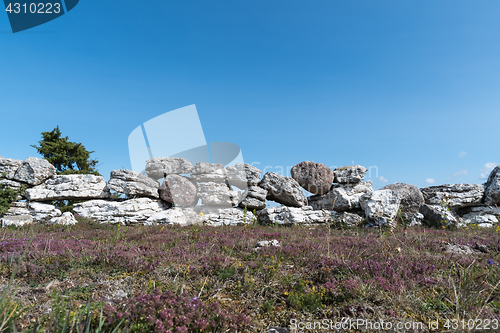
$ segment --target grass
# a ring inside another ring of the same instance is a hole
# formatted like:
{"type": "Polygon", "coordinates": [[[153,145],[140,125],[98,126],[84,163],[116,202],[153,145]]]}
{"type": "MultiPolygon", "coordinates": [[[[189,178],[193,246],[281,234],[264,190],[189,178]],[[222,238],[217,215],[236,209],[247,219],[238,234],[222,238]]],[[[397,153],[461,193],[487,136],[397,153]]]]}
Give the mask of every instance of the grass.
{"type": "Polygon", "coordinates": [[[342,317],[361,318],[371,320],[428,322],[437,320],[441,328],[453,321],[481,319],[500,320],[500,228],[445,230],[417,228],[398,228],[392,232],[361,228],[336,230],[323,227],[267,227],[256,225],[225,227],[194,226],[190,227],[123,226],[99,224],[87,219],[77,218],[80,223],[74,226],[50,226],[34,225],[0,230],[0,282],[6,288],[0,307],[0,333],[17,331],[46,332],[80,332],[87,329],[91,332],[163,332],[172,327],[177,332],[266,332],[269,326],[289,327],[291,320],[304,321],[328,319],[339,322],[342,317]],[[467,256],[444,252],[443,248],[447,243],[473,246],[477,244],[486,245],[487,253],[479,252],[467,256]],[[254,249],[257,241],[277,239],[282,246],[254,249]]]}

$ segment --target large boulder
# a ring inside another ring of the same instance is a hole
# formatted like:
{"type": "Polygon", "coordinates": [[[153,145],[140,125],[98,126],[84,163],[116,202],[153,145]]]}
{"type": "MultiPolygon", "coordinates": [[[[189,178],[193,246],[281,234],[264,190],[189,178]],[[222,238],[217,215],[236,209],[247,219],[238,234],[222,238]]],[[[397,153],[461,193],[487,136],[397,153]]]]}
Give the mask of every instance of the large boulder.
{"type": "Polygon", "coordinates": [[[330,189],[334,180],[335,175],[333,171],[328,167],[326,165],[309,161],[304,161],[294,166],[291,170],[291,174],[292,178],[296,180],[304,189],[311,193],[321,195],[327,193],[330,189]]]}
{"type": "Polygon", "coordinates": [[[115,201],[96,200],[92,200],[80,203],[74,204],[74,211],[76,214],[86,218],[90,218],[102,223],[141,224],[146,222],[153,214],[169,208],[171,206],[161,200],[155,200],[148,198],[138,198],[119,202],[115,201]]]}
{"type": "Polygon", "coordinates": [[[206,225],[213,226],[233,225],[231,226],[249,224],[255,220],[253,213],[249,211],[245,212],[243,209],[237,208],[229,208],[207,207],[201,207],[195,221],[199,221],[206,225]]]}
{"type": "Polygon", "coordinates": [[[98,176],[85,174],[74,174],[72,175],[58,175],[48,179],[45,183],[26,190],[25,197],[30,201],[70,200],[104,198],[110,198],[110,193],[105,180],[102,176],[98,176]]]}
{"type": "Polygon", "coordinates": [[[367,169],[360,165],[354,165],[350,166],[346,166],[337,168],[333,170],[335,177],[334,182],[342,184],[358,183],[362,181],[366,175],[367,169]]]}
{"type": "Polygon", "coordinates": [[[260,210],[266,208],[266,203],[267,191],[258,186],[249,186],[247,190],[243,194],[243,200],[238,206],[242,208],[247,208],[247,210],[260,210]]]}
{"type": "Polygon", "coordinates": [[[500,165],[494,168],[490,174],[488,179],[485,185],[485,190],[484,194],[483,201],[486,205],[500,205],[500,165]]]}
{"type": "Polygon", "coordinates": [[[484,186],[476,184],[445,184],[447,185],[433,186],[421,189],[426,204],[431,205],[446,205],[452,208],[460,208],[479,205],[484,194],[484,186]]]}
{"type": "Polygon", "coordinates": [[[300,186],[292,177],[285,177],[272,172],[267,172],[259,184],[259,186],[267,191],[267,199],[275,201],[286,206],[297,207],[301,207],[307,205],[307,200],[304,195],[300,186]]]}
{"type": "Polygon", "coordinates": [[[159,198],[158,190],[160,185],[159,182],[149,177],[138,172],[124,169],[111,171],[110,179],[108,183],[108,188],[119,193],[123,193],[131,196],[146,197],[159,198]]]}
{"type": "Polygon", "coordinates": [[[424,204],[424,198],[421,192],[417,186],[409,184],[399,183],[394,184],[390,184],[380,189],[382,190],[389,189],[396,193],[401,199],[400,208],[402,213],[419,213],[420,206],[424,204]]]}
{"type": "Polygon", "coordinates": [[[333,185],[330,191],[323,195],[316,195],[308,197],[308,205],[312,207],[316,210],[324,209],[329,210],[334,210],[340,212],[346,211],[361,210],[360,199],[364,194],[373,192],[372,183],[371,181],[352,184],[337,184],[333,185]]]}
{"type": "Polygon", "coordinates": [[[156,224],[173,225],[186,226],[194,224],[201,221],[196,221],[197,214],[193,208],[186,208],[174,207],[174,208],[162,211],[155,213],[148,218],[145,223],[147,225],[158,225],[156,224]]]}
{"type": "Polygon", "coordinates": [[[165,175],[176,174],[186,174],[190,173],[193,168],[193,164],[184,158],[172,157],[157,157],[147,160],[145,170],[148,176],[156,180],[163,178],[165,175]]]}
{"type": "Polygon", "coordinates": [[[420,207],[420,212],[424,217],[424,223],[431,227],[441,228],[442,227],[457,227],[461,225],[461,219],[455,215],[453,211],[446,207],[442,205],[431,205],[425,204],[420,207]]]}
{"type": "Polygon", "coordinates": [[[0,158],[0,178],[13,179],[17,170],[21,165],[24,161],[8,158],[2,158],[4,157],[0,158]]]}
{"type": "Polygon", "coordinates": [[[227,173],[227,181],[230,186],[235,186],[241,189],[245,189],[249,186],[256,186],[260,182],[261,178],[261,170],[248,164],[242,163],[238,163],[233,166],[226,167],[227,173]]]}
{"type": "Polygon", "coordinates": [[[197,192],[198,197],[201,199],[203,205],[212,206],[224,206],[228,207],[237,206],[241,201],[241,193],[237,191],[232,191],[229,186],[225,183],[213,182],[201,182],[197,184],[198,189],[197,192]]]}
{"type": "Polygon", "coordinates": [[[48,160],[32,157],[27,157],[22,163],[17,170],[14,176],[14,180],[26,183],[34,186],[42,184],[46,180],[56,174],[56,170],[54,166],[47,161],[48,160]]]}
{"type": "Polygon", "coordinates": [[[227,182],[227,170],[225,169],[223,164],[213,164],[205,162],[198,162],[195,166],[191,172],[191,180],[198,182],[227,182]]]}
{"type": "Polygon", "coordinates": [[[344,227],[352,228],[357,227],[362,223],[363,219],[363,217],[357,214],[348,212],[341,212],[343,213],[338,213],[334,216],[334,220],[337,225],[344,227]]]}
{"type": "Polygon", "coordinates": [[[370,224],[376,227],[388,227],[392,229],[396,226],[396,219],[401,200],[397,193],[391,190],[380,190],[365,194],[360,199],[361,206],[370,224]]]}
{"type": "Polygon", "coordinates": [[[268,225],[276,224],[283,225],[320,225],[332,222],[333,219],[337,213],[335,211],[327,210],[313,210],[311,206],[298,207],[272,207],[264,209],[258,214],[258,218],[261,224],[268,225]]]}
{"type": "Polygon", "coordinates": [[[195,185],[186,177],[181,176],[177,175],[168,175],[165,179],[163,183],[160,188],[160,198],[167,202],[174,204],[177,206],[190,206],[195,204],[197,189],[195,185]]]}

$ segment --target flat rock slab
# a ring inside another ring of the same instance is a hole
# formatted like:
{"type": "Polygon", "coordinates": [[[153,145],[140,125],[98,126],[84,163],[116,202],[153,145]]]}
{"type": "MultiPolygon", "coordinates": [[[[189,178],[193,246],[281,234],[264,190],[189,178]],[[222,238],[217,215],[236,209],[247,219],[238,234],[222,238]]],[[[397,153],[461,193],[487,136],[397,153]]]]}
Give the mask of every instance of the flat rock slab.
{"type": "Polygon", "coordinates": [[[206,225],[213,226],[220,226],[227,225],[232,226],[249,224],[253,222],[255,218],[252,212],[248,211],[245,213],[243,209],[237,208],[226,208],[210,207],[202,206],[201,208],[197,208],[199,219],[199,221],[206,225]]]}
{"type": "Polygon", "coordinates": [[[14,179],[15,173],[19,167],[20,167],[23,162],[24,161],[8,158],[2,158],[4,157],[0,158],[0,178],[4,178],[12,180],[14,179]]]}
{"type": "Polygon", "coordinates": [[[193,164],[184,158],[166,157],[157,157],[147,160],[145,170],[148,176],[156,180],[163,178],[167,175],[174,174],[186,174],[190,173],[193,168],[193,164]]]}
{"type": "Polygon", "coordinates": [[[261,223],[265,225],[279,224],[280,225],[319,225],[332,222],[338,213],[330,210],[313,210],[311,206],[298,207],[277,207],[267,208],[263,210],[258,214],[258,218],[261,223]]]}
{"type": "Polygon", "coordinates": [[[54,166],[47,161],[48,160],[32,157],[27,157],[22,163],[17,170],[14,176],[14,180],[32,185],[34,186],[39,185],[49,178],[56,174],[56,170],[54,166]]]}
{"type": "Polygon", "coordinates": [[[480,205],[484,194],[484,186],[476,184],[447,184],[445,185],[435,186],[423,188],[421,190],[426,204],[431,205],[447,205],[451,208],[459,208],[480,205]]]}
{"type": "Polygon", "coordinates": [[[124,169],[112,170],[108,184],[109,191],[111,190],[128,195],[133,196],[159,198],[159,195],[158,191],[160,186],[159,182],[149,177],[138,172],[124,169]]]}
{"type": "Polygon", "coordinates": [[[161,200],[155,200],[148,198],[138,198],[120,202],[101,200],[93,200],[75,204],[74,207],[74,211],[76,214],[86,218],[90,218],[102,223],[139,224],[143,224],[155,213],[168,209],[170,206],[161,200]]]}
{"type": "Polygon", "coordinates": [[[307,200],[304,195],[300,186],[297,181],[290,177],[285,177],[273,172],[267,172],[259,184],[259,186],[267,191],[267,199],[272,200],[284,205],[294,207],[301,207],[307,205],[307,200]]]}
{"type": "Polygon", "coordinates": [[[229,186],[225,183],[213,182],[201,182],[197,184],[197,195],[201,200],[203,205],[212,206],[224,206],[228,208],[233,206],[237,206],[241,201],[241,193],[237,191],[232,191],[229,186]]]}
{"type": "Polygon", "coordinates": [[[304,161],[294,166],[291,170],[291,174],[292,178],[296,180],[304,189],[311,193],[321,195],[327,193],[330,189],[334,180],[335,174],[330,168],[323,164],[309,161],[304,161]]]}
{"type": "Polygon", "coordinates": [[[250,186],[256,186],[260,182],[261,178],[261,170],[255,167],[248,164],[242,163],[238,163],[233,166],[226,167],[227,173],[227,181],[230,186],[235,186],[239,188],[244,190],[250,186]]]}
{"type": "Polygon", "coordinates": [[[48,179],[45,183],[26,190],[25,195],[28,200],[33,201],[69,200],[82,199],[108,198],[111,196],[105,180],[102,176],[74,174],[76,175],[58,175],[48,179]]]}
{"type": "Polygon", "coordinates": [[[145,224],[148,225],[156,225],[160,224],[165,225],[170,225],[187,226],[199,223],[201,223],[201,216],[199,220],[200,221],[196,221],[197,214],[193,208],[185,208],[176,207],[155,213],[150,217],[147,220],[145,224]]]}
{"type": "Polygon", "coordinates": [[[194,167],[191,173],[191,180],[198,182],[227,182],[227,170],[225,169],[223,164],[213,164],[205,162],[198,162],[194,167]]]}

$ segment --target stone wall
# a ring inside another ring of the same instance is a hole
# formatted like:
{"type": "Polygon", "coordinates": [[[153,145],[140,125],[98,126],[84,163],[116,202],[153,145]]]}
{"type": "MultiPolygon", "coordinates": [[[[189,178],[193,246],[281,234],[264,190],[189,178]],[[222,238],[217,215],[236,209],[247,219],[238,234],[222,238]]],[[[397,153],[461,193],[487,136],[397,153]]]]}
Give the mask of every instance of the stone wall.
{"type": "Polygon", "coordinates": [[[35,223],[77,224],[72,213],[63,213],[49,202],[56,200],[79,200],[83,202],[74,205],[74,214],[104,223],[141,224],[149,225],[160,224],[192,225],[200,223],[210,225],[235,225],[258,222],[265,224],[293,224],[316,225],[333,222],[346,226],[364,225],[374,227],[395,227],[398,222],[409,226],[426,225],[439,228],[450,226],[460,227],[470,224],[476,224],[482,227],[491,227],[498,223],[500,198],[500,166],[496,167],[485,184],[461,184],[434,186],[420,189],[410,184],[391,184],[377,191],[373,190],[371,181],[364,181],[367,169],[358,165],[341,167],[333,170],[322,164],[306,161],[293,166],[290,178],[271,172],[262,175],[259,169],[246,164],[225,167],[221,164],[199,163],[193,166],[188,160],[181,158],[156,158],[148,160],[145,168],[147,175],[128,170],[112,170],[108,183],[102,176],[86,175],[57,175],[53,166],[43,159],[29,157],[23,161],[0,157],[0,186],[19,188],[24,185],[26,190],[4,215],[0,216],[2,226],[35,223]],[[279,203],[282,207],[266,207],[267,199],[279,203]],[[305,190],[311,194],[307,198],[304,194],[305,190]]]}

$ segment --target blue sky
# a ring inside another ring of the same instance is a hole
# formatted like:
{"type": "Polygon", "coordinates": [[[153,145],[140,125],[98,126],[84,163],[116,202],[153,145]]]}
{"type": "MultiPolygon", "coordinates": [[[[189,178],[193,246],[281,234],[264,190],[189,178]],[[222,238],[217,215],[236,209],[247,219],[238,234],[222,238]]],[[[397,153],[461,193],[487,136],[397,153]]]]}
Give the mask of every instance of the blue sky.
{"type": "Polygon", "coordinates": [[[51,22],[24,32],[12,34],[6,13],[0,15],[0,44],[2,65],[0,73],[0,155],[20,159],[38,155],[31,145],[40,140],[40,133],[59,125],[64,135],[86,146],[100,162],[98,170],[108,179],[110,170],[130,167],[127,139],[131,131],[144,122],[165,112],[196,103],[207,141],[231,141],[241,147],[245,161],[276,172],[307,159],[331,166],[358,164],[373,168],[370,177],[376,188],[395,182],[405,182],[424,187],[434,180],[435,184],[468,182],[481,183],[488,168],[500,162],[500,26],[498,1],[362,0],[256,0],[181,1],[151,0],[142,2],[82,0],[71,12],[51,22]]]}

